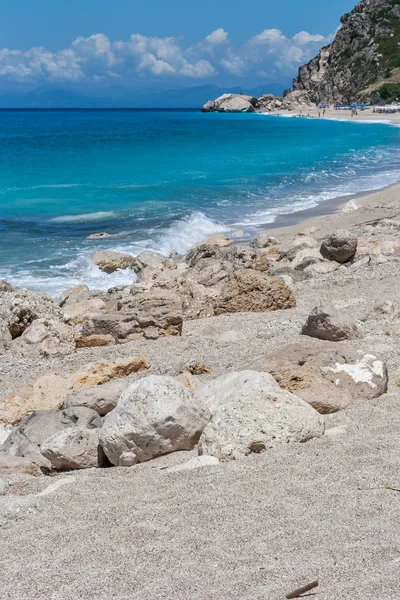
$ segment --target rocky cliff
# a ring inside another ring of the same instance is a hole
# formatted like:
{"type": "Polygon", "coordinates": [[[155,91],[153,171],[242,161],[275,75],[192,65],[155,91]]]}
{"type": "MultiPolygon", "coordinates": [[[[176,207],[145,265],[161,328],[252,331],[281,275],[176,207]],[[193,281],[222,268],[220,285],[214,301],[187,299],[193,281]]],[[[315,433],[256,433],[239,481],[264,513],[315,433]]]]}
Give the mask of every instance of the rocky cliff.
{"type": "Polygon", "coordinates": [[[301,67],[294,81],[294,90],[308,91],[314,101],[325,102],[346,102],[369,97],[385,83],[400,81],[400,0],[363,0],[349,13],[343,16],[341,20],[342,25],[331,44],[321,49],[320,53],[307,64],[301,67]]]}

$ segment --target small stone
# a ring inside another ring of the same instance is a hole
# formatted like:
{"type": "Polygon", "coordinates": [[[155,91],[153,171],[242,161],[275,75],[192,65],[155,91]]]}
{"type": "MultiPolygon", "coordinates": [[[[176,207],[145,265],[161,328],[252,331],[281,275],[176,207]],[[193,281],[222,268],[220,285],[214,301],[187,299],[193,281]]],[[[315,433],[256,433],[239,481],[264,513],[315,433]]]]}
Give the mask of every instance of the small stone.
{"type": "Polygon", "coordinates": [[[279,243],[276,239],[265,232],[260,232],[256,237],[253,242],[255,247],[260,249],[265,248],[272,246],[278,245],[279,243]]]}
{"type": "Polygon", "coordinates": [[[193,375],[197,375],[206,374],[211,372],[211,369],[204,364],[203,362],[199,361],[194,361],[186,365],[183,371],[186,371],[193,375]]]}
{"type": "Polygon", "coordinates": [[[0,480],[0,496],[4,496],[6,494],[7,486],[5,482],[1,479],[0,480]]]}
{"type": "Polygon", "coordinates": [[[345,318],[332,304],[320,303],[312,310],[305,324],[302,329],[302,334],[312,337],[333,342],[349,339],[355,339],[358,335],[356,326],[345,318]]]}
{"type": "Polygon", "coordinates": [[[98,232],[100,233],[95,233],[88,236],[87,239],[101,239],[113,237],[111,236],[113,235],[106,232],[98,232]]]}

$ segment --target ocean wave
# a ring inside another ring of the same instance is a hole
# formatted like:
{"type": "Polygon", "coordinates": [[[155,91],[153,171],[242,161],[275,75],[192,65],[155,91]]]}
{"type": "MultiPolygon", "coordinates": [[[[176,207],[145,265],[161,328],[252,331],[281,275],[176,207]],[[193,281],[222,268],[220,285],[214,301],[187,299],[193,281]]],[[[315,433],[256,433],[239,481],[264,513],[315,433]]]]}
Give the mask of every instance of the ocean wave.
{"type": "Polygon", "coordinates": [[[115,216],[115,214],[112,210],[107,212],[99,212],[91,213],[76,215],[69,215],[54,217],[49,220],[52,222],[66,222],[87,221],[100,220],[115,216]]]}
{"type": "Polygon", "coordinates": [[[220,223],[214,221],[203,213],[197,211],[191,213],[183,218],[176,221],[169,227],[167,231],[163,233],[156,243],[157,250],[163,254],[168,255],[174,250],[180,253],[186,252],[189,248],[209,235],[223,231],[228,228],[220,223]]]}

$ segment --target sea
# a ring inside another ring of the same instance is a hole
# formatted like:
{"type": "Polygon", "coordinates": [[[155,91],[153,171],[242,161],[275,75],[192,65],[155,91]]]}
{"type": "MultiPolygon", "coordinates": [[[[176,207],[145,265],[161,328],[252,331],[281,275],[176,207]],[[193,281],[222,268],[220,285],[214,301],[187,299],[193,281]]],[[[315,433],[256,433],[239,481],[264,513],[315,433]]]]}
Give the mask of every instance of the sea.
{"type": "Polygon", "coordinates": [[[251,114],[220,114],[186,110],[2,110],[0,114],[0,278],[20,287],[45,291],[54,296],[82,282],[92,288],[104,289],[133,282],[133,272],[123,270],[107,276],[94,265],[90,257],[98,249],[111,249],[135,255],[146,249],[167,254],[174,250],[181,253],[211,233],[241,231],[248,237],[269,226],[279,217],[314,207],[322,202],[384,187],[400,180],[400,128],[386,125],[251,114]],[[101,232],[112,234],[108,239],[89,240],[87,236],[101,232]]]}

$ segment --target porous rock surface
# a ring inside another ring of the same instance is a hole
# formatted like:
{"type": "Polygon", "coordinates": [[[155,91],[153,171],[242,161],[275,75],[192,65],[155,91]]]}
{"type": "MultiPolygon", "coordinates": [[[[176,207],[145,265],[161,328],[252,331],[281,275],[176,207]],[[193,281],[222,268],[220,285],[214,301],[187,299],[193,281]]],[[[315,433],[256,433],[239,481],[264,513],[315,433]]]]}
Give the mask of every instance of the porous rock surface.
{"type": "Polygon", "coordinates": [[[106,416],[100,435],[100,443],[111,463],[115,465],[128,466],[147,461],[157,456],[179,450],[189,450],[194,447],[210,417],[209,410],[195,400],[191,392],[181,384],[169,377],[149,376],[134,383],[126,389],[120,398],[116,408],[106,416]]]}
{"type": "Polygon", "coordinates": [[[40,451],[50,462],[53,468],[61,471],[68,470],[78,470],[103,466],[103,455],[99,447],[99,434],[97,429],[82,429],[78,427],[76,428],[71,428],[58,432],[41,444],[40,451]]]}
{"type": "Polygon", "coordinates": [[[268,277],[256,270],[252,269],[244,269],[235,272],[231,277],[222,295],[216,301],[214,310],[216,315],[225,313],[244,312],[263,312],[272,311],[280,309],[287,309],[295,307],[296,303],[294,295],[281,278],[277,277],[268,277]]]}
{"type": "Polygon", "coordinates": [[[331,413],[342,410],[355,403],[372,399],[382,395],[387,391],[388,378],[386,364],[376,356],[357,351],[344,343],[326,342],[306,342],[286,345],[277,351],[254,360],[246,367],[250,369],[264,371],[272,374],[281,387],[299,396],[309,403],[320,413],[331,413]]]}
{"type": "MultiPolygon", "coordinates": [[[[225,396],[225,401],[218,402],[211,420],[202,433],[199,443],[199,455],[211,455],[221,460],[237,460],[245,457],[252,453],[260,453],[270,449],[278,444],[294,442],[306,442],[312,438],[322,435],[324,431],[324,425],[321,417],[310,405],[300,398],[280,388],[273,377],[269,375],[255,387],[239,385],[237,389],[232,386],[231,393],[225,396]]],[[[247,377],[251,378],[252,374],[247,372],[247,377]]]]}

